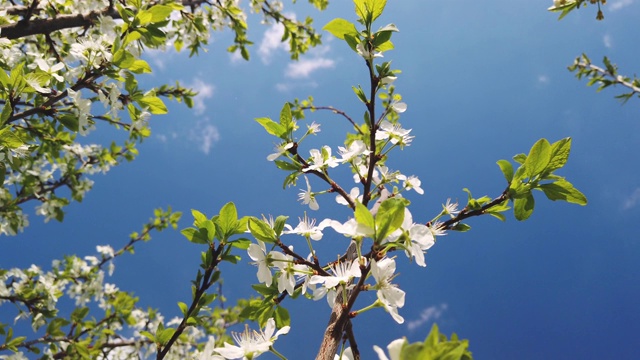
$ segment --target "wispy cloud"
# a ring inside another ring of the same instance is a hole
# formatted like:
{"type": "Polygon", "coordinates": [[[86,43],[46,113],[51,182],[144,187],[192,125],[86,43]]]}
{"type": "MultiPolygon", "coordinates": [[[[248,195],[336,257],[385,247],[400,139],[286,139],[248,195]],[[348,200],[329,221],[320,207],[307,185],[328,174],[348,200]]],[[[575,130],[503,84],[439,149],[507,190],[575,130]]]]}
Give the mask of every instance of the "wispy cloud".
{"type": "Polygon", "coordinates": [[[330,46],[326,44],[312,49],[299,60],[290,62],[284,71],[284,77],[293,80],[276,84],[276,89],[281,92],[286,92],[298,88],[314,88],[318,86],[317,82],[313,80],[309,80],[315,72],[324,69],[330,69],[335,67],[336,61],[326,55],[330,50],[330,46]]]}
{"type": "Polygon", "coordinates": [[[205,100],[213,97],[214,92],[215,88],[213,84],[206,83],[200,79],[196,78],[197,79],[193,79],[193,83],[185,83],[185,87],[191,88],[198,93],[193,99],[194,103],[194,110],[196,115],[200,115],[204,113],[206,109],[205,100]]]}
{"type": "MultiPolygon", "coordinates": [[[[277,23],[270,26],[265,32],[262,40],[260,44],[258,49],[258,53],[263,63],[267,64],[270,62],[273,55],[277,50],[287,51],[287,44],[282,42],[281,40],[284,34],[284,25],[277,23]]],[[[288,13],[284,15],[290,18],[295,19],[295,14],[288,13]]]]}
{"type": "Polygon", "coordinates": [[[278,83],[275,85],[276,89],[277,90],[281,92],[287,92],[292,91],[296,89],[306,88],[307,89],[312,88],[310,89],[316,88],[318,87],[318,83],[314,81],[308,81],[304,82],[290,82],[278,83]]]}
{"type": "Polygon", "coordinates": [[[603,37],[603,43],[606,48],[611,48],[613,45],[611,36],[609,34],[605,34],[603,37]]]}
{"type": "Polygon", "coordinates": [[[198,147],[203,153],[208,155],[211,149],[215,143],[219,141],[220,137],[219,131],[209,120],[206,116],[205,118],[197,122],[196,126],[191,130],[188,139],[196,143],[198,147]]]}
{"type": "Polygon", "coordinates": [[[608,8],[612,11],[616,11],[628,6],[632,4],[633,2],[633,0],[621,0],[610,3],[612,4],[608,8]]]}
{"type": "Polygon", "coordinates": [[[443,304],[428,307],[422,310],[420,314],[416,319],[408,321],[407,324],[409,331],[412,331],[418,328],[424,324],[431,322],[440,318],[443,312],[447,310],[448,306],[446,303],[441,303],[443,304]]]}
{"type": "Polygon", "coordinates": [[[622,205],[623,210],[628,210],[633,208],[637,206],[640,202],[640,188],[636,188],[623,202],[623,207],[622,205]]]}
{"type": "Polygon", "coordinates": [[[320,69],[327,68],[333,68],[335,65],[335,61],[331,59],[323,58],[316,58],[312,59],[304,59],[297,62],[292,63],[288,64],[287,68],[285,71],[285,76],[291,78],[297,79],[302,78],[308,78],[312,72],[320,69]]]}
{"type": "Polygon", "coordinates": [[[538,84],[543,85],[547,85],[550,81],[550,80],[549,76],[545,74],[540,74],[542,75],[538,75],[537,80],[538,84]]]}

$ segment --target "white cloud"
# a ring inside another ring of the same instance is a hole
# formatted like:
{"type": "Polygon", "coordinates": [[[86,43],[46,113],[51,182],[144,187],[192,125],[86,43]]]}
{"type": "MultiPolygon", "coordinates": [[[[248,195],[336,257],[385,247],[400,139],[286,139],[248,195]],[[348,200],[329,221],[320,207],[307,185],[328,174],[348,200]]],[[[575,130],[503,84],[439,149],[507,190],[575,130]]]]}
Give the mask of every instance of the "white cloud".
{"type": "Polygon", "coordinates": [[[311,73],[319,69],[328,68],[333,68],[335,65],[335,61],[330,59],[324,58],[315,58],[311,59],[304,59],[288,64],[287,68],[285,71],[285,76],[291,78],[297,79],[302,78],[308,78],[311,73]]]}
{"type": "Polygon", "coordinates": [[[548,75],[542,74],[538,76],[537,81],[540,84],[545,85],[549,83],[550,81],[550,79],[548,75]]]}
{"type": "Polygon", "coordinates": [[[258,53],[263,63],[267,64],[270,62],[271,58],[275,52],[279,49],[287,52],[287,44],[282,42],[281,40],[284,33],[284,25],[277,23],[269,27],[265,32],[262,40],[258,49],[258,53]]]}
{"type": "Polygon", "coordinates": [[[633,2],[633,0],[620,0],[612,3],[611,4],[609,7],[611,11],[616,11],[628,6],[632,4],[633,2]]]}
{"type": "Polygon", "coordinates": [[[436,320],[440,318],[443,312],[447,310],[448,306],[445,302],[441,304],[436,306],[429,307],[422,310],[418,318],[407,322],[407,326],[410,332],[426,323],[436,320]]]}
{"type": "Polygon", "coordinates": [[[205,118],[202,120],[197,122],[196,126],[190,131],[189,138],[192,141],[198,144],[199,149],[205,154],[209,154],[210,151],[214,144],[219,141],[220,137],[219,131],[215,126],[210,123],[209,118],[205,118]]]}
{"type": "Polygon", "coordinates": [[[607,34],[603,36],[603,43],[606,48],[611,48],[612,46],[612,39],[610,35],[608,34],[607,34]]]}
{"type": "Polygon", "coordinates": [[[206,109],[205,100],[212,97],[214,93],[215,87],[211,84],[206,83],[200,79],[197,78],[193,80],[193,83],[186,83],[185,86],[192,89],[198,93],[193,99],[194,103],[194,110],[196,115],[200,115],[204,113],[206,109]]]}
{"type": "Polygon", "coordinates": [[[230,60],[232,64],[235,64],[240,63],[245,61],[242,56],[240,51],[238,50],[231,53],[229,53],[230,60]]]}
{"type": "Polygon", "coordinates": [[[314,81],[308,81],[306,82],[292,82],[278,83],[274,86],[277,88],[275,89],[281,92],[286,92],[291,91],[295,89],[302,88],[316,88],[318,87],[318,83],[314,81]]]}
{"type": "Polygon", "coordinates": [[[636,188],[631,194],[631,195],[627,197],[624,201],[622,206],[623,210],[628,210],[635,207],[636,206],[640,203],[640,188],[636,188]]]}

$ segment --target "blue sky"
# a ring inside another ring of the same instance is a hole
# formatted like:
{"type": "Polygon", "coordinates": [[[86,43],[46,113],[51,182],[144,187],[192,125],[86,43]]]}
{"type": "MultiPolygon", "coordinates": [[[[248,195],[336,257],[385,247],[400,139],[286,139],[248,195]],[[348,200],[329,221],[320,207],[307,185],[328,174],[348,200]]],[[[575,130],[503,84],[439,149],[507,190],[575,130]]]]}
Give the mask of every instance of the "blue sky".
{"type": "MultiPolygon", "coordinates": [[[[623,75],[638,72],[633,25],[640,16],[640,8],[635,0],[610,0],[604,8],[605,21],[595,22],[596,7],[583,8],[558,23],[556,15],[546,11],[552,1],[390,1],[378,25],[394,22],[401,31],[392,37],[397,49],[384,54],[402,72],[395,84],[409,108],[400,120],[416,137],[412,145],[394,154],[389,167],[421,177],[425,195],[410,195],[414,220],[428,221],[448,198],[465,200],[464,186],[476,196],[498,196],[507,185],[495,162],[525,151],[542,136],[552,141],[571,135],[574,143],[568,165],[560,172],[590,199],[587,207],[549,201],[538,195],[532,218],[522,223],[509,216],[506,224],[490,217],[470,219],[471,232],[441,237],[427,255],[427,268],[418,268],[400,255],[398,284],[407,292],[406,306],[399,311],[407,321],[399,326],[384,311],[371,311],[353,320],[364,359],[374,356],[371,348],[405,335],[412,341],[423,340],[434,321],[447,335],[454,331],[469,340],[476,359],[630,358],[635,355],[640,316],[637,307],[640,296],[640,170],[636,153],[640,150],[640,102],[636,98],[623,106],[613,97],[620,89],[606,90],[599,94],[565,70],[583,51],[597,64],[605,54],[618,64],[623,75]]],[[[363,111],[350,86],[367,83],[365,67],[347,45],[325,33],[323,45],[294,63],[279,44],[277,29],[262,26],[254,15],[250,35],[256,44],[248,64],[226,53],[230,34],[213,34],[209,51],[196,58],[170,52],[148,55],[155,72],[142,82],[148,86],[178,80],[201,91],[193,110],[172,103],[169,115],[152,118],[152,136],[141,145],[138,159],[95,178],[96,184],[83,203],[70,206],[64,223],[46,223],[31,214],[31,226],[18,237],[2,239],[2,267],[45,265],[65,254],[94,255],[96,245],[109,244],[117,248],[151,216],[153,208],[170,206],[185,213],[180,226],[190,226],[189,208],[212,214],[228,201],[235,201],[241,215],[286,214],[294,221],[306,210],[297,203],[297,187],[283,191],[281,185],[285,174],[265,160],[275,142],[253,119],[265,116],[276,118],[284,102],[313,95],[316,105],[332,105],[360,118],[363,111]]],[[[139,296],[141,306],[159,308],[168,319],[178,314],[177,302],[190,299],[189,282],[197,270],[200,248],[187,242],[177,231],[168,231],[137,247],[136,255],[119,258],[111,281],[139,296]]],[[[314,357],[330,311],[325,301],[286,301],[293,315],[291,333],[277,341],[276,348],[291,359],[314,357]]],[[[240,266],[223,268],[224,292],[230,299],[251,295],[249,284],[256,282],[256,269],[245,262],[240,266]]],[[[341,145],[349,124],[327,113],[316,113],[308,118],[322,124],[322,131],[310,145],[341,145]]],[[[351,2],[335,1],[321,14],[302,4],[288,7],[299,18],[311,14],[318,29],[335,16],[355,21],[351,2]]],[[[311,215],[317,218],[348,214],[328,196],[319,198],[321,209],[311,215]]],[[[322,245],[330,255],[341,250],[342,236],[325,236],[322,245]]],[[[366,294],[360,306],[376,295],[366,294]]],[[[107,130],[98,141],[114,134],[107,130]]],[[[291,244],[305,246],[297,238],[291,244]]]]}

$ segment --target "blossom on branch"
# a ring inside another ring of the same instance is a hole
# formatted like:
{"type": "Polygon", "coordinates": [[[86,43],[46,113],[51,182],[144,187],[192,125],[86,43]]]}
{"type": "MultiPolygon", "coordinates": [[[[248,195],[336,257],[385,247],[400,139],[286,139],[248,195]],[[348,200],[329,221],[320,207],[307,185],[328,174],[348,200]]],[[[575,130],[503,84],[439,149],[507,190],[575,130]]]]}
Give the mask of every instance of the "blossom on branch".
{"type": "Polygon", "coordinates": [[[232,332],[232,336],[238,346],[225,343],[223,348],[215,348],[214,351],[221,355],[226,359],[254,359],[263,353],[268,351],[278,337],[289,332],[290,327],[286,326],[275,332],[275,320],[271,317],[267,322],[264,331],[257,331],[250,329],[247,324],[244,332],[240,333],[232,332]]]}
{"type": "Polygon", "coordinates": [[[391,280],[395,277],[396,264],[394,259],[389,258],[385,258],[379,261],[372,260],[371,265],[371,272],[376,282],[375,289],[376,287],[378,300],[383,304],[385,308],[391,315],[395,321],[401,324],[405,321],[398,313],[397,309],[403,307],[405,302],[405,292],[397,287],[395,284],[391,284],[391,280]]]}
{"type": "Polygon", "coordinates": [[[299,201],[300,201],[305,205],[309,205],[310,210],[317,210],[319,209],[319,205],[315,197],[315,193],[311,192],[311,187],[307,177],[305,175],[305,179],[307,186],[307,190],[299,189],[303,191],[301,191],[298,196],[299,201]]]}

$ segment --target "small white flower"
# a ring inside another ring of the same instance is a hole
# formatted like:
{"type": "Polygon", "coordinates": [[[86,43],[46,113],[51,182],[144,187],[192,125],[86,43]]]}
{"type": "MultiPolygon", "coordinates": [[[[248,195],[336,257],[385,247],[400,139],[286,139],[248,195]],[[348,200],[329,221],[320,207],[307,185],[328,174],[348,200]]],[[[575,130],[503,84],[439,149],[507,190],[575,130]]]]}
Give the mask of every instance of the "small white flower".
{"type": "Polygon", "coordinates": [[[360,140],[355,140],[346,148],[338,146],[338,151],[341,157],[342,158],[338,160],[343,163],[348,162],[358,156],[363,155],[369,155],[370,153],[366,146],[364,142],[360,140]]]}
{"type": "Polygon", "coordinates": [[[299,224],[294,229],[288,230],[283,232],[283,234],[297,234],[309,238],[316,241],[321,239],[323,235],[322,230],[330,225],[331,220],[327,219],[323,220],[318,226],[315,226],[316,220],[314,219],[309,219],[305,212],[304,218],[299,218],[299,224]]]}
{"type": "Polygon", "coordinates": [[[341,353],[343,354],[337,354],[334,356],[334,360],[354,360],[354,357],[352,351],[350,347],[348,347],[341,353]]]}
{"type": "Polygon", "coordinates": [[[313,122],[309,125],[307,125],[308,131],[307,129],[307,134],[314,134],[314,135],[322,131],[320,129],[320,124],[318,124],[314,122],[313,122]]]}
{"type": "Polygon", "coordinates": [[[409,210],[405,207],[405,213],[403,223],[400,229],[395,231],[385,240],[389,242],[394,242],[404,238],[404,245],[407,250],[405,252],[409,258],[413,257],[417,265],[424,267],[426,266],[424,255],[424,252],[435,244],[435,238],[430,228],[422,224],[417,224],[413,223],[412,216],[409,210]]]}
{"type": "Polygon", "coordinates": [[[305,175],[305,179],[307,186],[307,190],[301,189],[299,189],[303,191],[298,194],[298,200],[302,202],[305,205],[309,205],[310,209],[313,210],[317,210],[319,209],[319,205],[315,197],[315,196],[316,195],[311,192],[311,188],[307,177],[305,175]]]}
{"type": "Polygon", "coordinates": [[[391,280],[393,279],[396,267],[395,261],[389,258],[385,258],[377,262],[373,260],[371,266],[372,275],[376,281],[377,296],[379,301],[383,304],[385,308],[392,316],[396,322],[403,323],[404,319],[399,315],[397,309],[403,307],[405,302],[405,292],[392,283],[391,285],[391,280]]]}
{"type": "Polygon", "coordinates": [[[252,260],[254,260],[256,265],[258,265],[258,270],[257,277],[260,282],[270,287],[272,283],[272,275],[271,271],[269,267],[275,254],[280,254],[277,252],[270,252],[267,254],[265,245],[262,241],[258,241],[258,245],[252,243],[247,250],[248,254],[252,260]]]}
{"type": "Polygon", "coordinates": [[[449,197],[446,202],[443,206],[443,211],[444,209],[445,213],[451,215],[452,218],[456,216],[459,212],[458,208],[458,204],[457,202],[453,203],[451,203],[451,199],[449,197]]]}
{"type": "Polygon", "coordinates": [[[432,233],[434,237],[437,236],[442,236],[446,235],[446,229],[444,229],[443,224],[443,223],[439,221],[435,221],[429,228],[430,232],[432,233]]]}
{"type": "Polygon", "coordinates": [[[373,52],[369,51],[365,46],[365,42],[361,42],[356,46],[356,50],[358,54],[367,60],[373,60],[374,58],[383,57],[382,53],[374,50],[373,52]]]}
{"type": "Polygon", "coordinates": [[[389,357],[386,356],[384,352],[380,347],[376,346],[372,347],[378,356],[380,360],[400,360],[401,351],[406,342],[407,342],[405,338],[400,338],[402,339],[397,339],[391,342],[387,347],[388,353],[389,353],[389,357]]]}
{"type": "Polygon", "coordinates": [[[403,102],[393,102],[391,106],[393,110],[397,113],[401,113],[405,112],[407,108],[407,104],[403,102]]]}
{"type": "Polygon", "coordinates": [[[373,236],[375,233],[374,229],[358,223],[355,219],[352,218],[343,224],[339,222],[334,220],[330,220],[329,225],[337,232],[344,235],[349,238],[368,237],[373,236]]]}
{"type": "MultiPolygon", "coordinates": [[[[353,200],[357,200],[361,202],[363,197],[364,196],[360,195],[359,187],[354,187],[350,190],[349,194],[349,197],[353,200]]],[[[348,206],[349,204],[345,198],[343,196],[338,194],[336,197],[336,202],[339,204],[348,206]]]]}
{"type": "Polygon", "coordinates": [[[311,158],[309,166],[303,169],[303,172],[306,172],[314,170],[317,171],[322,171],[323,168],[327,166],[333,168],[339,165],[338,161],[335,157],[331,155],[331,147],[324,145],[321,150],[315,149],[311,149],[310,152],[311,158]]]}
{"type": "Polygon", "coordinates": [[[412,129],[404,129],[398,124],[393,124],[386,120],[384,120],[380,125],[380,127],[376,133],[376,140],[384,140],[388,139],[392,144],[409,145],[414,137],[409,135],[412,129]]]}
{"type": "Polygon", "coordinates": [[[259,332],[251,329],[246,325],[244,332],[240,333],[231,332],[233,337],[238,346],[225,343],[223,348],[212,349],[221,355],[226,359],[237,359],[241,358],[250,359],[254,359],[263,353],[268,351],[278,337],[289,332],[290,327],[286,326],[277,331],[274,336],[275,326],[275,320],[271,317],[267,322],[264,331],[259,332]]]}
{"type": "Polygon", "coordinates": [[[273,252],[273,263],[280,271],[277,281],[278,285],[278,291],[281,293],[285,291],[291,295],[294,293],[296,282],[296,275],[309,269],[304,265],[298,264],[294,264],[292,256],[283,254],[278,252],[273,252]]]}
{"type": "Polygon", "coordinates": [[[282,143],[275,148],[275,153],[273,153],[267,156],[267,160],[269,161],[273,161],[279,157],[291,148],[292,148],[294,144],[292,143],[282,143]]]}
{"type": "Polygon", "coordinates": [[[404,188],[409,190],[411,189],[415,190],[418,194],[424,194],[424,190],[419,186],[421,186],[421,182],[418,177],[413,175],[408,177],[404,175],[398,175],[397,178],[399,180],[403,180],[403,186],[404,188]]]}
{"type": "Polygon", "coordinates": [[[343,261],[345,262],[340,262],[331,267],[330,271],[335,275],[331,276],[324,276],[316,275],[312,276],[309,283],[312,284],[324,284],[324,288],[331,289],[338,286],[347,284],[352,278],[361,276],[361,273],[358,261],[343,261]]]}

